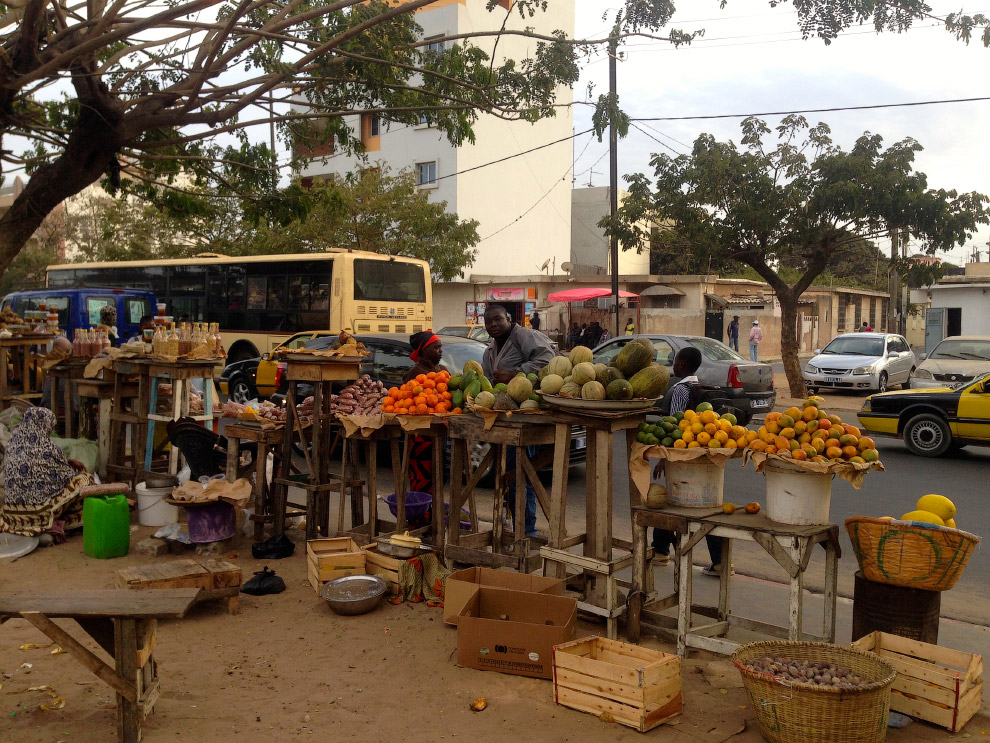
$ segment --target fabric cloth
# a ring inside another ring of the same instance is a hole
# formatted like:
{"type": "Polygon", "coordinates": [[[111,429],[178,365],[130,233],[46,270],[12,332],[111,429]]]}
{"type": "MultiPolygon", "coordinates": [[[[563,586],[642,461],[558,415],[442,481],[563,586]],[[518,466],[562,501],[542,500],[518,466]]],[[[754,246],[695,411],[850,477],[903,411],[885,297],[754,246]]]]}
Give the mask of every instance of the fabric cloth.
{"type": "Polygon", "coordinates": [[[749,339],[751,343],[760,343],[763,339],[763,331],[758,325],[754,325],[750,332],[749,339]]]}
{"type": "Polygon", "coordinates": [[[55,415],[47,408],[34,407],[26,411],[20,424],[13,432],[7,447],[1,475],[5,503],[20,505],[39,504],[63,490],[76,473],[60,449],[51,441],[50,436],[56,425],[55,415]]]}
{"type": "Polygon", "coordinates": [[[730,348],[738,353],[739,351],[739,341],[738,336],[733,338],[729,338],[729,344],[728,344],[730,348]]]}
{"type": "Polygon", "coordinates": [[[408,472],[409,480],[409,490],[433,494],[433,442],[431,438],[422,436],[413,436],[410,449],[408,472]]]}
{"type": "Polygon", "coordinates": [[[505,371],[535,373],[549,364],[555,354],[548,337],[537,331],[514,324],[500,349],[496,338],[492,338],[483,356],[482,366],[485,376],[492,380],[494,370],[499,369],[505,371]]]}
{"type": "Polygon", "coordinates": [[[750,360],[754,361],[758,361],[758,349],[759,343],[751,340],[750,344],[750,360]]]}
{"type": "Polygon", "coordinates": [[[669,397],[669,410],[668,414],[673,414],[679,412],[683,412],[688,409],[690,402],[691,390],[691,386],[700,383],[696,375],[691,375],[680,379],[671,389],[669,397]]]}
{"type": "Polygon", "coordinates": [[[734,339],[738,344],[739,330],[739,324],[737,320],[733,320],[728,324],[727,333],[728,337],[731,342],[734,339]]]}
{"type": "Polygon", "coordinates": [[[436,555],[431,552],[425,554],[421,557],[415,557],[400,563],[398,574],[398,580],[400,587],[400,596],[390,599],[391,603],[398,604],[405,600],[415,603],[426,601],[429,606],[434,607],[443,606],[445,581],[453,571],[443,566],[436,555]]]}

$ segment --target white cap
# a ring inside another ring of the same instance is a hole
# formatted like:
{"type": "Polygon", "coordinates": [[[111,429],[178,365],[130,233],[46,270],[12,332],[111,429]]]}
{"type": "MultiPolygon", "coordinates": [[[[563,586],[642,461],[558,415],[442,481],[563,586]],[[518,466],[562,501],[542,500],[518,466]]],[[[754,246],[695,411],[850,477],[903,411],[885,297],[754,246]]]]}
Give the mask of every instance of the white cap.
{"type": "Polygon", "coordinates": [[[759,325],[759,321],[758,320],[754,320],[753,323],[753,325],[759,325]]]}

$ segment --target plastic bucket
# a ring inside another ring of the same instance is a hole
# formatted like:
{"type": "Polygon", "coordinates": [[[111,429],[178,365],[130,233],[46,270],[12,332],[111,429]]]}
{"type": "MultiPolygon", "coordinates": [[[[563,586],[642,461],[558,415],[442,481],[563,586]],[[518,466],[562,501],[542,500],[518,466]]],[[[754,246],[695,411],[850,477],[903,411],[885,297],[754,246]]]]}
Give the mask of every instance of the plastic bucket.
{"type": "Polygon", "coordinates": [[[128,503],[124,494],[105,496],[93,496],[85,499],[83,510],[83,539],[84,553],[92,558],[105,559],[127,555],[129,549],[130,529],[130,516],[128,503]]]}
{"type": "Polygon", "coordinates": [[[833,475],[826,473],[817,473],[775,462],[768,462],[764,468],[766,491],[767,516],[770,520],[785,524],[796,525],[816,525],[829,523],[830,500],[832,480],[833,475]]]}
{"type": "Polygon", "coordinates": [[[724,465],[711,462],[706,456],[692,461],[677,462],[668,460],[665,464],[666,485],[669,496],[669,505],[673,506],[706,508],[719,507],[723,502],[724,474],[724,465]]]}
{"type": "MultiPolygon", "coordinates": [[[[433,502],[433,497],[431,494],[418,491],[407,491],[405,501],[405,516],[407,520],[417,520],[425,517],[428,510],[433,502]]],[[[392,515],[397,517],[397,498],[395,494],[389,494],[384,500],[392,515]]]]}
{"type": "Polygon", "coordinates": [[[173,491],[171,487],[157,488],[150,488],[143,482],[136,485],[138,520],[139,524],[145,526],[161,526],[177,522],[179,513],[178,507],[167,503],[162,499],[173,491]]]}
{"type": "Polygon", "coordinates": [[[190,506],[186,508],[188,533],[190,541],[194,543],[210,543],[233,538],[237,532],[235,507],[229,503],[219,501],[215,503],[203,505],[190,506]]]}

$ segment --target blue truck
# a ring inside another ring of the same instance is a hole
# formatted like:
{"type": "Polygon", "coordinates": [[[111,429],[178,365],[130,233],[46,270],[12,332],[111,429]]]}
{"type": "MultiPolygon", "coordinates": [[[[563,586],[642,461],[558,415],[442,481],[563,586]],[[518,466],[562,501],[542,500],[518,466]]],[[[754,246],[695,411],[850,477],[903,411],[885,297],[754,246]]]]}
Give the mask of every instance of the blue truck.
{"type": "Polygon", "coordinates": [[[92,288],[78,289],[55,288],[10,293],[3,298],[2,307],[11,309],[22,317],[25,311],[39,309],[41,301],[46,302],[48,308],[55,307],[59,316],[59,327],[65,331],[71,341],[76,330],[95,326],[100,323],[100,313],[103,307],[113,304],[117,310],[118,337],[122,343],[140,333],[140,324],[142,317],[151,316],[156,304],[155,296],[152,292],[126,289],[106,289],[92,288]]]}

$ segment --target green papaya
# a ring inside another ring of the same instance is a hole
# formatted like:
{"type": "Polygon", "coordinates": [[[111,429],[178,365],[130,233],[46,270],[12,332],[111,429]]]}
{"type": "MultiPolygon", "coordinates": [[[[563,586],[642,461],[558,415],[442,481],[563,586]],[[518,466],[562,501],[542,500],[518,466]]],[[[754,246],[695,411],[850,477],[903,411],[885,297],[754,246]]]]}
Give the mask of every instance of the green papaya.
{"type": "Polygon", "coordinates": [[[471,398],[476,398],[481,391],[482,391],[480,382],[476,379],[466,386],[465,391],[465,396],[471,398]]]}
{"type": "Polygon", "coordinates": [[[508,386],[504,383],[499,383],[495,385],[494,386],[494,391],[505,391],[507,387],[508,386]]]}
{"type": "Polygon", "coordinates": [[[464,392],[459,389],[452,391],[451,395],[452,407],[457,408],[463,407],[464,401],[464,392]]]}
{"type": "Polygon", "coordinates": [[[479,376],[478,381],[481,387],[481,391],[493,392],[493,387],[491,381],[484,376],[479,376]]]}
{"type": "Polygon", "coordinates": [[[462,374],[462,389],[467,390],[468,386],[474,382],[478,379],[478,375],[474,370],[470,369],[466,369],[462,374]]]}
{"type": "Polygon", "coordinates": [[[456,375],[452,376],[448,383],[448,390],[452,392],[456,390],[461,390],[463,383],[463,377],[460,373],[456,375]]]}

